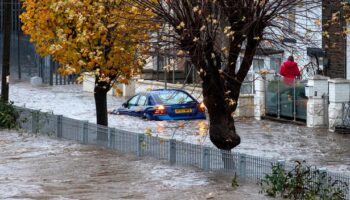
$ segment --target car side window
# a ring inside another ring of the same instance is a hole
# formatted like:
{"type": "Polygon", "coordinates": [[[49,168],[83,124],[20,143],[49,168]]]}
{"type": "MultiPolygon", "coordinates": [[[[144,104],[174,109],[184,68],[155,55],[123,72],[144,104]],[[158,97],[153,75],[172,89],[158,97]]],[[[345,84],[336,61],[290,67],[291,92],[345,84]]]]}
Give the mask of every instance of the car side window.
{"type": "Polygon", "coordinates": [[[148,105],[156,105],[156,103],[154,99],[150,96],[148,99],[148,105]]]}
{"type": "Polygon", "coordinates": [[[146,105],[147,97],[145,96],[140,96],[139,101],[138,99],[138,104],[136,105],[141,106],[142,106],[146,105]]]}
{"type": "Polygon", "coordinates": [[[174,91],[170,92],[165,92],[157,94],[157,96],[160,102],[167,105],[174,104],[184,104],[195,101],[194,100],[194,99],[186,93],[185,93],[181,91],[174,91]]]}
{"type": "Polygon", "coordinates": [[[136,106],[138,104],[136,104],[139,97],[139,95],[137,95],[133,97],[128,101],[128,107],[132,106],[136,106]]]}

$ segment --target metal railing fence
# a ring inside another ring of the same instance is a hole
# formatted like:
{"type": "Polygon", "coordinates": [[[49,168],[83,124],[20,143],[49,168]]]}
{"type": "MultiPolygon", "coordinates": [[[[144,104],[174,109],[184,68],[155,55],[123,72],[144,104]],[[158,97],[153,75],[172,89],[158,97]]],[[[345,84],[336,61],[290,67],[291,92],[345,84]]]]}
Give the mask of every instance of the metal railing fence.
{"type": "MultiPolygon", "coordinates": [[[[129,153],[139,156],[148,156],[167,161],[171,164],[175,164],[187,166],[194,166],[202,169],[205,171],[221,171],[232,175],[235,174],[239,177],[251,180],[258,181],[266,175],[272,173],[272,165],[279,163],[283,165],[287,171],[294,168],[294,166],[283,161],[278,161],[256,156],[253,156],[240,153],[220,150],[212,147],[188,143],[171,139],[166,139],[152,136],[141,133],[137,133],[93,124],[87,121],[82,121],[65,117],[61,115],[55,115],[51,113],[43,112],[26,108],[16,107],[19,114],[18,121],[22,129],[31,133],[45,135],[64,139],[77,141],[83,144],[95,145],[125,153],[129,153]]],[[[343,188],[347,195],[347,199],[350,199],[349,189],[350,179],[350,175],[324,171],[323,175],[326,174],[328,179],[341,181],[347,184],[347,188],[343,188]]],[[[330,182],[325,181],[325,184],[333,184],[330,182]]],[[[313,177],[318,180],[321,177],[313,177]]],[[[340,183],[338,187],[343,187],[340,183]]]]}

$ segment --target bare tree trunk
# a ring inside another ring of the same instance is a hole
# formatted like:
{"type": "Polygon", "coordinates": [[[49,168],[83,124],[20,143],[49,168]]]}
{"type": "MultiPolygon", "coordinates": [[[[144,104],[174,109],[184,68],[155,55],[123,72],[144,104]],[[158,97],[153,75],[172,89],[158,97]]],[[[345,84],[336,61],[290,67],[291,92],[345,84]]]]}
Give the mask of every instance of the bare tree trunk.
{"type": "MultiPolygon", "coordinates": [[[[214,145],[220,149],[225,150],[230,150],[240,144],[240,138],[236,131],[233,116],[232,117],[233,112],[229,109],[227,109],[227,101],[225,100],[224,89],[216,80],[220,80],[218,81],[221,82],[219,73],[214,73],[207,76],[203,81],[203,93],[204,101],[209,113],[210,119],[210,126],[209,128],[210,138],[214,145]]],[[[237,100],[232,100],[237,102],[237,100]]],[[[239,88],[236,89],[239,90],[239,88]]]]}
{"type": "Polygon", "coordinates": [[[11,12],[12,1],[10,0],[5,0],[3,1],[5,13],[4,14],[4,28],[3,49],[3,56],[2,75],[1,96],[1,100],[5,102],[8,102],[9,98],[9,86],[10,66],[10,57],[11,37],[11,12]]]}
{"type": "Polygon", "coordinates": [[[203,82],[202,85],[204,102],[208,110],[210,120],[209,132],[212,143],[218,148],[222,150],[230,150],[240,144],[240,138],[236,131],[233,117],[233,113],[237,106],[235,102],[237,102],[238,96],[234,99],[232,99],[233,94],[239,93],[240,88],[239,84],[230,85],[230,89],[234,91],[227,93],[228,90],[225,77],[223,77],[221,69],[221,59],[219,55],[213,56],[214,48],[214,43],[209,42],[203,50],[205,55],[197,56],[193,53],[192,60],[199,72],[201,72],[202,67],[206,73],[200,73],[203,82]],[[229,98],[226,94],[229,94],[229,98]]]}

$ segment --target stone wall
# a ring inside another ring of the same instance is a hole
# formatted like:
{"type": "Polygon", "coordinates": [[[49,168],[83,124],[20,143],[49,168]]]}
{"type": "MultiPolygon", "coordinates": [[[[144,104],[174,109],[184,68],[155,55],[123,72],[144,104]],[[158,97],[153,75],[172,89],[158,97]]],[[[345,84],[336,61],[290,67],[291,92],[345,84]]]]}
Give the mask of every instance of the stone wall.
{"type": "Polygon", "coordinates": [[[328,127],[330,131],[335,131],[336,127],[343,126],[343,119],[345,112],[344,108],[344,104],[350,102],[350,80],[340,79],[342,78],[328,79],[327,77],[317,76],[308,81],[307,92],[306,92],[309,99],[307,105],[307,127],[328,127]]]}
{"type": "Polygon", "coordinates": [[[342,119],[345,111],[344,108],[344,103],[346,103],[350,101],[350,80],[338,79],[334,79],[329,81],[329,109],[328,107],[329,115],[329,130],[334,131],[337,126],[342,126],[342,119]]]}
{"type": "Polygon", "coordinates": [[[309,79],[306,88],[306,96],[308,97],[307,108],[307,126],[310,127],[326,127],[328,123],[327,120],[328,120],[326,116],[327,115],[328,93],[329,89],[328,79],[330,78],[323,76],[317,75],[309,79]]]}

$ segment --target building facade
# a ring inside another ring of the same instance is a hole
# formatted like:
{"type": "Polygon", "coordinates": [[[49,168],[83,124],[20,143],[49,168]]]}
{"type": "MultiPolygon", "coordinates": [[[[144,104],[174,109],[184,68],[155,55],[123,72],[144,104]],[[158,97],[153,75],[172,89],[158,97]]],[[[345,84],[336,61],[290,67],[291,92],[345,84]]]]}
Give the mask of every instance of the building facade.
{"type": "Polygon", "coordinates": [[[322,23],[323,39],[322,46],[325,51],[325,55],[328,60],[328,62],[325,67],[325,75],[334,78],[343,78],[350,79],[350,71],[349,69],[350,65],[348,56],[350,56],[348,51],[349,41],[349,37],[345,33],[345,29],[347,26],[345,18],[346,14],[343,6],[344,0],[323,0],[322,3],[323,10],[322,15],[322,23]]]}

